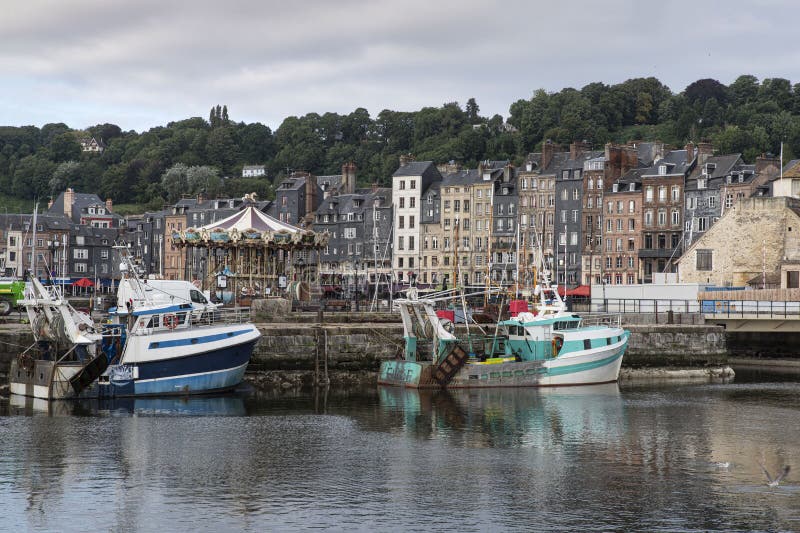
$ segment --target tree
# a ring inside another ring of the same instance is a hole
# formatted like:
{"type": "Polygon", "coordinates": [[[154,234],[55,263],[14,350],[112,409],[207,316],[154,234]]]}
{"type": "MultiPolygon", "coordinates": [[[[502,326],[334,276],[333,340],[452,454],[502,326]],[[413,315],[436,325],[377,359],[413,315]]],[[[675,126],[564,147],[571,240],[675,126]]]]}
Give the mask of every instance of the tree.
{"type": "Polygon", "coordinates": [[[479,115],[479,107],[476,102],[475,98],[469,98],[467,102],[465,111],[466,113],[467,121],[471,124],[476,124],[480,123],[481,119],[479,115]]]}
{"type": "Polygon", "coordinates": [[[178,163],[167,170],[163,175],[161,179],[161,186],[167,196],[167,201],[171,203],[176,203],[181,197],[184,192],[188,192],[188,183],[187,178],[188,166],[178,163]]]}
{"type": "Polygon", "coordinates": [[[720,104],[725,105],[728,100],[728,92],[726,87],[718,81],[713,79],[702,79],[694,82],[685,88],[684,94],[689,104],[693,105],[698,102],[701,106],[705,105],[706,101],[713,98],[720,104]]]}
{"type": "Polygon", "coordinates": [[[227,105],[223,105],[222,109],[221,118],[221,123],[224,125],[228,125],[229,121],[227,105]]]}
{"type": "Polygon", "coordinates": [[[56,162],[63,162],[73,160],[80,158],[82,149],[80,144],[76,139],[74,133],[69,132],[60,134],[55,136],[49,146],[50,154],[51,159],[56,162]]]}
{"type": "Polygon", "coordinates": [[[56,167],[51,176],[48,183],[50,195],[54,198],[62,191],[69,187],[74,187],[80,178],[81,170],[81,164],[75,161],[68,161],[60,164],[56,167]]]}

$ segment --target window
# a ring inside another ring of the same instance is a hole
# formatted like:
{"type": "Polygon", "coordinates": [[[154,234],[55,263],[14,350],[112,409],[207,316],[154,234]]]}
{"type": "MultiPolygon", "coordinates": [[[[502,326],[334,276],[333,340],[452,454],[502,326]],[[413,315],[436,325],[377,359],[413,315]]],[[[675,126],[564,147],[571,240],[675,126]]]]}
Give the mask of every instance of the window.
{"type": "Polygon", "coordinates": [[[348,228],[344,228],[344,238],[347,239],[355,239],[356,237],[356,228],[350,227],[348,228]]]}
{"type": "Polygon", "coordinates": [[[401,179],[399,187],[400,190],[404,190],[405,188],[405,181],[401,179]]]}
{"type": "MultiPolygon", "coordinates": [[[[629,238],[628,241],[628,251],[635,251],[635,241],[633,238],[629,238]]],[[[631,260],[632,262],[632,257],[631,260]]]]}
{"type": "Polygon", "coordinates": [[[468,213],[470,209],[470,201],[468,200],[464,200],[463,203],[463,212],[468,213]]]}
{"type": "Polygon", "coordinates": [[[649,210],[645,212],[644,223],[645,227],[649,227],[653,225],[653,211],[649,210]]]}
{"type": "Polygon", "coordinates": [[[460,200],[454,200],[453,202],[453,206],[454,212],[460,212],[460,204],[461,204],[460,200]]]}
{"type": "Polygon", "coordinates": [[[666,202],[667,198],[667,187],[665,186],[660,186],[659,189],[659,202],[666,202]]]}
{"type": "Polygon", "coordinates": [[[405,201],[404,197],[400,197],[399,200],[399,208],[404,208],[405,206],[405,201]]]}
{"type": "Polygon", "coordinates": [[[579,198],[579,190],[578,188],[574,188],[573,191],[572,199],[574,200],[578,200],[579,198]]]}
{"type": "Polygon", "coordinates": [[[676,185],[677,186],[672,186],[671,191],[671,202],[675,202],[679,201],[680,191],[680,187],[676,185]]]}
{"type": "Polygon", "coordinates": [[[410,208],[415,208],[415,202],[416,198],[414,197],[410,197],[410,208]]]}
{"type": "Polygon", "coordinates": [[[87,271],[87,264],[85,263],[75,263],[75,272],[78,273],[86,273],[87,271]]]}
{"type": "MultiPolygon", "coordinates": [[[[412,235],[413,236],[409,236],[408,243],[408,249],[410,250],[414,250],[415,241],[415,237],[412,235]]],[[[413,266],[413,258],[409,258],[409,266],[413,266]]]]}
{"type": "Polygon", "coordinates": [[[676,209],[673,209],[672,212],[671,222],[673,226],[680,226],[681,223],[680,218],[680,211],[676,209]]]}
{"type": "MultiPolygon", "coordinates": [[[[398,239],[398,250],[404,250],[404,236],[399,236],[398,239]]],[[[402,264],[399,265],[402,266],[402,264]]]]}
{"type": "Polygon", "coordinates": [[[688,198],[687,199],[687,209],[694,210],[696,206],[696,198],[694,197],[690,197],[688,198]]]}
{"type": "Polygon", "coordinates": [[[710,209],[711,207],[712,209],[716,207],[716,198],[715,196],[711,196],[708,200],[709,204],[708,203],[710,209]]]}
{"type": "Polygon", "coordinates": [[[667,217],[666,211],[662,210],[659,210],[658,215],[658,225],[660,226],[664,226],[666,225],[667,217]]]}
{"type": "Polygon", "coordinates": [[[450,210],[451,206],[451,204],[450,200],[444,200],[443,207],[446,210],[450,210]]]}
{"type": "Polygon", "coordinates": [[[636,227],[635,220],[636,219],[630,218],[628,227],[629,231],[635,231],[636,227]]]}
{"type": "Polygon", "coordinates": [[[416,180],[410,180],[410,189],[415,189],[416,180]]]}
{"type": "Polygon", "coordinates": [[[635,200],[631,200],[629,201],[629,205],[628,212],[630,213],[634,213],[635,211],[635,200]]]}
{"type": "Polygon", "coordinates": [[[698,226],[698,230],[699,232],[703,232],[707,230],[708,224],[708,218],[706,217],[699,217],[698,219],[697,217],[698,226]]]}
{"type": "Polygon", "coordinates": [[[570,245],[575,246],[578,244],[578,233],[576,232],[571,232],[570,235],[570,245]]]}
{"type": "Polygon", "coordinates": [[[712,250],[702,250],[698,249],[696,252],[696,270],[701,271],[711,271],[713,263],[712,262],[712,250]]]}
{"type": "Polygon", "coordinates": [[[74,250],[73,248],[73,258],[76,259],[88,259],[88,250],[86,249],[75,248],[74,250]]]}
{"type": "Polygon", "coordinates": [[[100,253],[100,258],[103,259],[108,259],[109,257],[109,250],[101,250],[100,253]]]}
{"type": "Polygon", "coordinates": [[[616,230],[619,232],[623,231],[623,219],[617,219],[616,226],[616,230]]]}
{"type": "Polygon", "coordinates": [[[411,215],[413,216],[409,216],[409,228],[414,228],[415,226],[415,216],[411,215]]]}
{"type": "Polygon", "coordinates": [[[654,191],[652,186],[647,186],[645,190],[645,201],[648,202],[653,202],[654,196],[654,191]]]}
{"type": "Polygon", "coordinates": [[[732,193],[726,195],[725,202],[725,208],[727,209],[732,207],[733,203],[734,197],[732,193]]]}
{"type": "Polygon", "coordinates": [[[404,224],[404,216],[399,216],[398,219],[398,227],[399,229],[403,229],[405,227],[404,224]]]}

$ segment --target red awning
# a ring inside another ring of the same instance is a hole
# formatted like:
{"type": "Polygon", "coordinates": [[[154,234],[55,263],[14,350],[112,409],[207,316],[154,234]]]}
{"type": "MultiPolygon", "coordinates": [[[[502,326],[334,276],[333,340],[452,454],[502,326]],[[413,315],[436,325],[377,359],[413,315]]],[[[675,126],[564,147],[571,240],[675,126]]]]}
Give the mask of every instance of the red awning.
{"type": "Polygon", "coordinates": [[[72,283],[73,286],[84,287],[90,287],[94,285],[94,282],[89,279],[84,277],[72,283]]]}
{"type": "Polygon", "coordinates": [[[590,297],[591,293],[591,287],[588,285],[580,285],[572,289],[566,291],[566,296],[585,297],[590,297]]]}

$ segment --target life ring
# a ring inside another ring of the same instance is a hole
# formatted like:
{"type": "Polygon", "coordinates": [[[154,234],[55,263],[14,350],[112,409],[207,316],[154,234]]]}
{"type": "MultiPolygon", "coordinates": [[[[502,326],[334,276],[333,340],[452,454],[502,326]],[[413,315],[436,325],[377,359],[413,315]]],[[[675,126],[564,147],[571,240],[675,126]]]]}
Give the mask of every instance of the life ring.
{"type": "Polygon", "coordinates": [[[552,351],[553,357],[556,357],[560,351],[563,346],[563,339],[560,337],[554,337],[552,340],[552,351]]]}
{"type": "Polygon", "coordinates": [[[178,324],[178,319],[177,315],[171,313],[163,316],[163,325],[171,330],[176,328],[178,324]]]}

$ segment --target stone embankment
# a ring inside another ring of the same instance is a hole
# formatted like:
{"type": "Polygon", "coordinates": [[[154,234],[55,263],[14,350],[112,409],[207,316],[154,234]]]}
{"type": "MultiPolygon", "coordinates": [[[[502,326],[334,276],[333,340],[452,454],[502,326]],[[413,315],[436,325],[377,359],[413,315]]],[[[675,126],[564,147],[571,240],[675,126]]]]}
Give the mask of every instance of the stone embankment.
{"type": "MultiPolygon", "coordinates": [[[[257,316],[258,325],[263,335],[252,356],[247,379],[259,386],[289,388],[327,383],[338,385],[374,383],[381,361],[394,358],[403,352],[403,333],[397,315],[366,313],[326,313],[320,325],[318,313],[294,313],[282,309],[269,316],[270,322],[264,321],[264,316],[257,316]]],[[[661,324],[625,325],[631,333],[630,344],[623,363],[627,375],[653,375],[653,368],[685,369],[692,368],[705,372],[709,368],[723,368],[727,364],[728,350],[724,329],[718,326],[661,324]]],[[[8,323],[0,325],[0,376],[4,377],[13,356],[32,343],[32,338],[27,324],[8,323]]]]}

